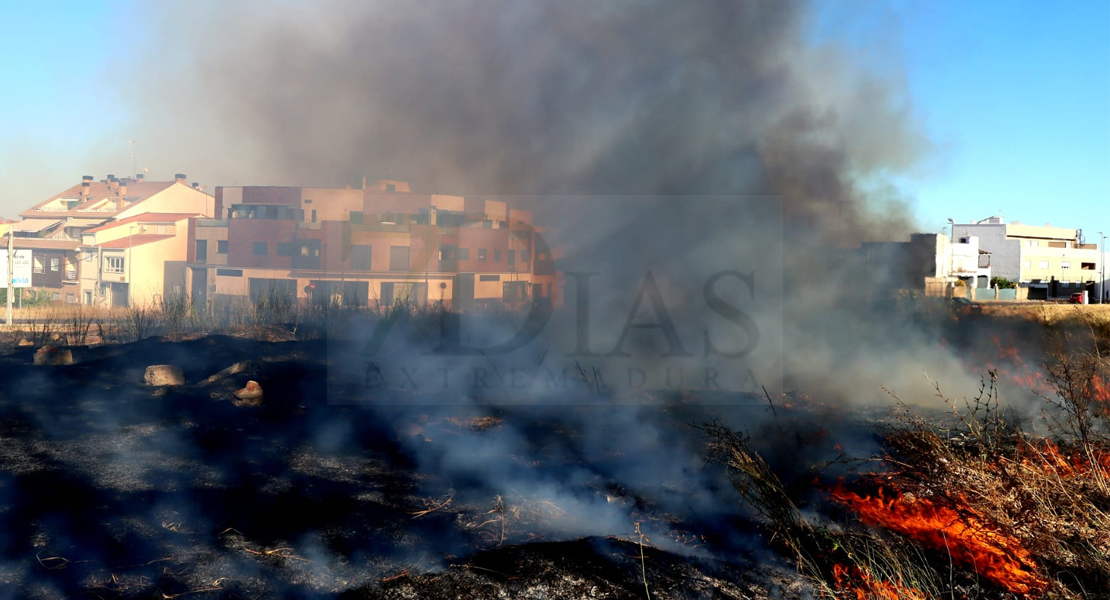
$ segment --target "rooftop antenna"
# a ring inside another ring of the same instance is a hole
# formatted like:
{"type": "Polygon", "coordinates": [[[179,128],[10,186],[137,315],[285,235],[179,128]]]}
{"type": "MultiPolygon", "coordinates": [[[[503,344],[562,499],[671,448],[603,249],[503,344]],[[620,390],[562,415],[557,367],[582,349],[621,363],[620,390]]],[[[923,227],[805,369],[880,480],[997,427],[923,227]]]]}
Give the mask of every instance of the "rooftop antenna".
{"type": "Polygon", "coordinates": [[[130,157],[132,161],[132,179],[136,178],[137,172],[137,156],[135,151],[135,147],[138,141],[130,138],[129,143],[131,144],[132,150],[130,157]]]}

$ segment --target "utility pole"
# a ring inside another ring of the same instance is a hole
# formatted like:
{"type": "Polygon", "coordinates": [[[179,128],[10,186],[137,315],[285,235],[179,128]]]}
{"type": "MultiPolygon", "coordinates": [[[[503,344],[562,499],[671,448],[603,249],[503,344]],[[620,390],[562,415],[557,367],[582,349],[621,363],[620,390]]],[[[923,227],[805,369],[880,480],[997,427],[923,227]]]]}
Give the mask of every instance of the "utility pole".
{"type": "Polygon", "coordinates": [[[8,268],[6,303],[7,303],[6,320],[7,327],[11,329],[13,325],[13,297],[14,287],[13,283],[14,271],[14,240],[13,231],[8,231],[8,259],[7,270],[8,268]]]}

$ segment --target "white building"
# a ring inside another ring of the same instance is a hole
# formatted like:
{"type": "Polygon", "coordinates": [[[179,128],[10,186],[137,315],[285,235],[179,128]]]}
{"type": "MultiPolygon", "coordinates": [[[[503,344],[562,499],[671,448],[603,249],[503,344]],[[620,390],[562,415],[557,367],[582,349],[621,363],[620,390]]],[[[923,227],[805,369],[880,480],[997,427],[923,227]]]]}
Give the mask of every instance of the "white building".
{"type": "Polygon", "coordinates": [[[1018,222],[1006,223],[1002,217],[995,216],[973,223],[953,224],[953,233],[956,240],[978,238],[980,246],[992,255],[993,276],[1011,280],[1028,289],[1029,299],[1068,296],[1072,293],[1086,289],[1095,295],[1102,263],[1097,244],[1084,243],[1077,229],[1059,227],[1026,225],[1018,222]]]}

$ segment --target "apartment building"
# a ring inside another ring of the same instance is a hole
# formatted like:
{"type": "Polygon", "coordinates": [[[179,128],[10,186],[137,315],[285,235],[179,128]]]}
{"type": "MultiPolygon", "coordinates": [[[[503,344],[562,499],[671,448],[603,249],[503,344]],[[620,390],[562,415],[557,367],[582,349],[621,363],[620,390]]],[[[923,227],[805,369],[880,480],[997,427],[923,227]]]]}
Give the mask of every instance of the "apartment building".
{"type": "Polygon", "coordinates": [[[520,304],[534,301],[551,302],[558,296],[554,258],[528,211],[516,210],[503,201],[441,194],[414,193],[406,181],[380,180],[356,189],[251,186],[217,188],[215,209],[219,219],[191,219],[186,263],[167,267],[177,273],[166,284],[187,292],[200,305],[276,293],[304,302],[335,303],[360,306],[388,306],[398,302],[443,303],[461,310],[483,303],[520,304]]]}
{"type": "MultiPolygon", "coordinates": [[[[104,274],[103,250],[122,251],[118,238],[107,239],[105,232],[99,231],[91,238],[86,238],[85,233],[112,223],[136,223],[136,227],[146,224],[132,220],[144,214],[180,211],[189,215],[213,215],[216,198],[203,192],[198,184],[188,185],[184,174],[176,175],[174,181],[151,182],[141,174],[131,178],[118,178],[111,174],[98,182],[91,176],[84,176],[81,182],[20,213],[22,220],[8,225],[15,249],[31,249],[34,270],[32,281],[32,292],[47,292],[54,301],[125,306],[131,301],[131,277],[118,278],[119,273],[110,273],[109,280],[100,280],[117,285],[104,287],[87,284],[104,274]],[[109,243],[109,247],[99,248],[99,242],[109,243]]],[[[161,278],[161,270],[151,262],[140,274],[145,287],[157,286],[157,292],[138,294],[142,301],[153,301],[162,291],[154,281],[161,278]]],[[[153,243],[141,234],[130,239],[131,246],[153,243]]],[[[168,250],[166,244],[149,249],[154,253],[168,250]]],[[[115,269],[120,257],[113,257],[110,268],[115,269]]]]}
{"type": "Polygon", "coordinates": [[[207,216],[199,213],[142,213],[83,231],[80,253],[78,257],[80,265],[79,288],[81,303],[114,307],[141,306],[158,306],[164,297],[165,263],[169,261],[184,261],[187,255],[189,220],[207,216]]]}
{"type": "Polygon", "coordinates": [[[1101,259],[1097,244],[1086,243],[1078,229],[1028,225],[1017,222],[1006,223],[1002,217],[995,216],[973,223],[953,224],[953,231],[956,238],[975,236],[979,238],[981,247],[992,254],[994,275],[1014,281],[1027,290],[1029,299],[1066,297],[1075,292],[1087,290],[1095,294],[1101,268],[1101,259]]]}
{"type": "Polygon", "coordinates": [[[933,289],[939,285],[947,293],[951,292],[952,285],[961,280],[967,288],[987,288],[992,277],[992,255],[980,247],[980,240],[975,236],[966,236],[953,242],[946,234],[914,233],[908,242],[864,242],[856,253],[855,261],[862,267],[862,278],[874,288],[884,287],[893,290],[922,290],[932,293],[942,293],[933,289]]]}

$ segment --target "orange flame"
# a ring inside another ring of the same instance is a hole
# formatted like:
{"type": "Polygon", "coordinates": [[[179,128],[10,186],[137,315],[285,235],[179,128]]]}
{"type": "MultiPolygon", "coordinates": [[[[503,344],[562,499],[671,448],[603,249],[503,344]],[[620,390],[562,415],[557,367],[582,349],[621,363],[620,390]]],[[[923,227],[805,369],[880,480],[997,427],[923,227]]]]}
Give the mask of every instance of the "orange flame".
{"type": "Polygon", "coordinates": [[[1026,594],[1046,589],[1050,583],[1038,573],[1031,555],[1017,540],[992,530],[974,516],[962,516],[953,510],[922,499],[910,501],[900,497],[889,499],[884,497],[883,489],[879,488],[877,497],[864,496],[839,489],[831,493],[834,498],[855,510],[864,522],[900,533],[931,549],[948,552],[961,565],[971,567],[982,576],[1002,588],[1014,593],[1026,594]]]}
{"type": "Polygon", "coordinates": [[[882,581],[874,578],[866,568],[842,566],[838,564],[833,566],[833,572],[837,591],[854,595],[857,600],[926,600],[925,596],[915,588],[888,581],[882,581]]]}

